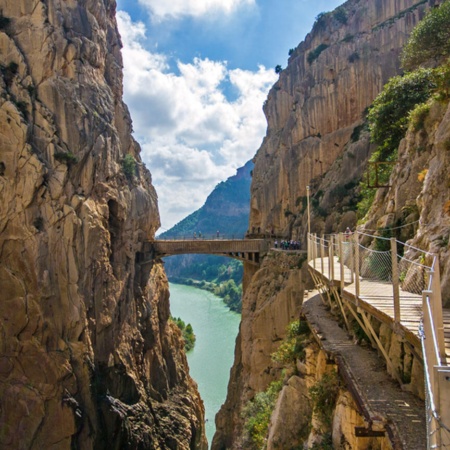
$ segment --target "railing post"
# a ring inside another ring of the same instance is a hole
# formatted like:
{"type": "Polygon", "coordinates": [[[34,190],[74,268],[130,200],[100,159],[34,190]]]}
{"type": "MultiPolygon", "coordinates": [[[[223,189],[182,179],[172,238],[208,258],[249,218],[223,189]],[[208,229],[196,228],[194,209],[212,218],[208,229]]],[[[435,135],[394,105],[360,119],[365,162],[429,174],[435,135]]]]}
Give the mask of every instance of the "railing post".
{"type": "Polygon", "coordinates": [[[399,276],[397,254],[397,242],[395,237],[390,238],[391,248],[392,275],[393,296],[394,306],[394,318],[395,324],[399,324],[401,319],[400,314],[400,301],[399,280],[399,276]]]}
{"type": "Polygon", "coordinates": [[[333,236],[330,236],[329,247],[329,271],[330,281],[333,281],[334,279],[334,240],[333,236]]]}
{"type": "Polygon", "coordinates": [[[359,264],[360,260],[359,255],[359,242],[357,233],[354,233],[354,257],[355,280],[355,289],[356,299],[358,300],[360,296],[360,271],[359,264]]]}
{"type": "Polygon", "coordinates": [[[312,236],[313,240],[312,238],[313,260],[313,266],[315,270],[316,268],[317,250],[317,238],[316,234],[313,234],[312,236]]]}
{"type": "Polygon", "coordinates": [[[344,281],[345,274],[344,267],[343,246],[343,233],[340,233],[338,237],[339,260],[340,264],[340,283],[341,293],[343,292],[345,285],[345,279],[344,281]]]}
{"type": "Polygon", "coordinates": [[[350,282],[353,283],[355,283],[354,282],[355,262],[354,257],[353,240],[351,236],[348,236],[346,235],[347,242],[350,247],[349,256],[350,254],[350,261],[349,268],[350,266],[351,277],[350,282]]]}
{"type": "Polygon", "coordinates": [[[433,314],[433,318],[435,326],[435,332],[437,337],[439,349],[440,354],[442,361],[446,361],[444,330],[442,304],[441,290],[440,277],[439,256],[436,254],[434,264],[430,272],[430,276],[432,276],[432,284],[431,289],[433,293],[431,306],[433,314]]]}
{"type": "Polygon", "coordinates": [[[322,235],[320,242],[320,248],[321,266],[321,272],[324,276],[324,235],[322,235]]]}

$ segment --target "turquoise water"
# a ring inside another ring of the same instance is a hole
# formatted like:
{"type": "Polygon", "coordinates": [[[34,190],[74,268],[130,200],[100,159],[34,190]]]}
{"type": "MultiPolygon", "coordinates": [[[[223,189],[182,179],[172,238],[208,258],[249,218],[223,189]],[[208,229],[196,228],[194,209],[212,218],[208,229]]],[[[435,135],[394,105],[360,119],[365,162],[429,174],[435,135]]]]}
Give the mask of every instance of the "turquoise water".
{"type": "Polygon", "coordinates": [[[234,347],[240,321],[240,315],[229,310],[220,298],[208,292],[193,287],[170,283],[170,303],[172,316],[181,318],[184,322],[192,325],[196,338],[195,348],[187,354],[191,377],[197,382],[198,388],[205,405],[206,433],[210,446],[215,430],[215,416],[225,400],[230,371],[234,358],[234,347]]]}

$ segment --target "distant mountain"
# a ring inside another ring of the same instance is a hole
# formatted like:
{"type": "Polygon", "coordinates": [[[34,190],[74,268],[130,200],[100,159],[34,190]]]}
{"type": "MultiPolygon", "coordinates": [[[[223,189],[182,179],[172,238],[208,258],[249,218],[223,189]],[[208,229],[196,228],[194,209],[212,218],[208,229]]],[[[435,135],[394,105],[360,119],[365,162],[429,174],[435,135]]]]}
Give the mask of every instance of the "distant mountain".
{"type": "MultiPolygon", "coordinates": [[[[202,207],[159,236],[159,238],[192,238],[195,232],[197,238],[202,237],[206,238],[215,237],[218,230],[221,237],[242,238],[248,229],[248,224],[250,205],[250,190],[253,162],[249,161],[243,167],[238,169],[236,175],[217,185],[202,207]]],[[[241,308],[242,280],[243,270],[241,262],[224,257],[209,255],[178,255],[165,258],[165,267],[169,280],[173,282],[192,285],[211,291],[223,298],[225,302],[232,310],[240,312],[241,308]]]]}
{"type": "Polygon", "coordinates": [[[191,237],[195,231],[197,237],[200,233],[206,237],[215,236],[218,229],[221,235],[241,237],[245,234],[248,228],[248,223],[250,203],[250,194],[251,176],[253,168],[253,162],[249,161],[242,167],[238,169],[236,174],[225,181],[218,184],[208,197],[204,205],[199,209],[178,223],[174,227],[158,236],[161,238],[184,237],[191,237]]]}

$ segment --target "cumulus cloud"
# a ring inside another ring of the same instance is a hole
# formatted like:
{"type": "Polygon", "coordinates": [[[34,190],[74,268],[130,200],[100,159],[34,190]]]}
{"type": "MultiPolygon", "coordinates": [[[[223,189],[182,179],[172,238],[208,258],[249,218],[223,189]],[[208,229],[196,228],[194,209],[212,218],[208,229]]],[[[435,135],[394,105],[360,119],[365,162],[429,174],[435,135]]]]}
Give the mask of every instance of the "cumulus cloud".
{"type": "Polygon", "coordinates": [[[141,23],[132,22],[127,13],[119,12],[118,20],[123,42],[124,76],[124,96],[132,115],[134,132],[143,149],[142,157],[152,173],[153,181],[158,193],[160,213],[163,227],[169,228],[187,215],[200,207],[216,184],[234,174],[236,169],[252,158],[261,143],[266,127],[266,121],[262,111],[262,105],[269,89],[277,77],[273,70],[268,70],[261,66],[254,72],[238,69],[230,70],[225,62],[196,58],[189,63],[176,62],[176,71],[170,69],[171,61],[164,55],[145,49],[145,26],[141,23]],[[231,90],[234,94],[231,100],[226,96],[231,90]]]}
{"type": "Polygon", "coordinates": [[[173,0],[169,1],[165,0],[139,0],[140,3],[151,11],[153,16],[160,19],[171,18],[176,18],[188,16],[199,17],[212,14],[221,13],[230,14],[237,10],[239,7],[251,5],[255,5],[255,0],[173,0]]]}

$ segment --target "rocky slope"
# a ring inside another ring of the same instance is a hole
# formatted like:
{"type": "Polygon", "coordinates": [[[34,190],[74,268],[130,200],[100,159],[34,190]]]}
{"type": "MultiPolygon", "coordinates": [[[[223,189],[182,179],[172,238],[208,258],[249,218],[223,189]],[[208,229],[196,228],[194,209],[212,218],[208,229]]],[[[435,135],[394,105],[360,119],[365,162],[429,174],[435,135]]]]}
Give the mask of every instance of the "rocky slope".
{"type": "MultiPolygon", "coordinates": [[[[270,92],[264,108],[268,122],[267,134],[256,156],[251,195],[250,227],[259,227],[264,231],[275,229],[276,234],[304,241],[307,229],[306,186],[311,188],[311,230],[319,234],[337,232],[356,225],[357,188],[372,150],[367,131],[363,128],[365,111],[390,77],[400,73],[399,54],[412,29],[424,15],[426,9],[440,2],[411,0],[377,0],[373,1],[351,0],[333,12],[319,17],[312,31],[290,56],[288,65],[270,92]]],[[[406,211],[401,209],[418,199],[420,214],[413,221],[421,219],[419,230],[413,242],[434,251],[439,244],[442,262],[448,254],[448,163],[448,121],[430,121],[423,132],[409,136],[401,152],[402,163],[396,168],[397,179],[387,198],[385,190],[379,192],[367,222],[367,229],[394,223],[406,211]],[[428,173],[423,184],[417,181],[416,174],[428,167],[428,173]],[[426,156],[418,157],[427,145],[429,149],[426,156]],[[424,133],[437,139],[424,141],[424,133]],[[409,184],[404,183],[405,176],[411,180],[409,184]]],[[[265,388],[274,377],[270,355],[276,345],[272,340],[252,332],[256,323],[267,332],[275,322],[280,330],[287,325],[288,318],[273,293],[258,288],[266,276],[271,283],[270,273],[277,271],[278,260],[273,266],[266,260],[264,266],[253,278],[244,297],[242,323],[226,402],[216,418],[217,430],[212,449],[239,448],[242,435],[241,413],[244,403],[265,388]],[[248,364],[257,354],[259,361],[248,364]]],[[[430,117],[449,115],[436,106],[430,117]]],[[[444,282],[448,277],[448,269],[443,269],[444,282]]],[[[299,308],[296,303],[294,316],[299,308]]]]}
{"type": "Polygon", "coordinates": [[[195,385],[189,376],[179,331],[169,320],[169,302],[166,276],[160,264],[139,264],[139,254],[143,240],[152,239],[159,224],[157,201],[149,173],[140,161],[138,145],[131,136],[131,120],[122,99],[122,77],[121,44],[116,25],[114,0],[58,1],[7,1],[2,3],[0,22],[0,272],[1,297],[0,310],[0,447],[33,449],[52,448],[134,448],[206,448],[203,426],[203,407],[195,385]]]}

